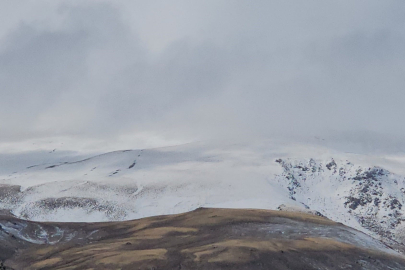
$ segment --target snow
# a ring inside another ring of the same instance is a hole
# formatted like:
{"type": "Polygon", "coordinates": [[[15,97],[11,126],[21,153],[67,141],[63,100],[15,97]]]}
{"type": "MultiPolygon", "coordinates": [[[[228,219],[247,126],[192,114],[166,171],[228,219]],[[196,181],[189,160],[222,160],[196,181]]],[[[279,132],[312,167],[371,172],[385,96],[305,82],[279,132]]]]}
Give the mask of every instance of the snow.
{"type": "MultiPolygon", "coordinates": [[[[356,191],[356,182],[349,179],[355,176],[359,168],[365,169],[377,166],[389,169],[390,173],[380,181],[385,195],[391,195],[405,203],[399,187],[405,186],[405,178],[400,175],[403,171],[405,159],[399,156],[378,156],[343,152],[317,144],[284,142],[267,140],[254,143],[220,143],[202,142],[164,148],[115,151],[91,157],[84,155],[53,159],[39,157],[34,167],[28,166],[11,174],[0,171],[0,185],[21,185],[21,192],[4,196],[0,203],[0,208],[10,209],[16,216],[37,221],[78,221],[91,222],[133,219],[157,215],[181,213],[200,207],[277,209],[282,204],[292,208],[304,209],[304,205],[314,211],[318,211],[329,218],[377,237],[377,232],[361,224],[356,215],[367,215],[367,211],[375,211],[376,218],[383,220],[391,209],[382,207],[373,209],[370,205],[351,211],[345,203],[346,197],[356,191]],[[322,169],[318,171],[303,172],[293,166],[302,165],[309,166],[311,162],[322,169]],[[292,196],[289,188],[291,184],[287,178],[289,172],[300,184],[293,189],[297,192],[292,196]],[[324,166],[334,160],[337,167],[330,170],[324,166]],[[280,158],[290,170],[286,170],[278,161],[280,158]]],[[[403,236],[403,225],[399,221],[398,231],[403,236]]],[[[395,227],[390,232],[396,233],[395,227]]]]}
{"type": "MultiPolygon", "coordinates": [[[[264,158],[253,150],[243,145],[232,145],[221,148],[210,148],[203,144],[181,146],[147,150],[118,151],[100,155],[82,161],[65,163],[63,162],[49,163],[22,170],[9,177],[3,176],[2,184],[21,185],[20,202],[12,207],[13,214],[39,221],[98,221],[131,219],[155,215],[185,212],[201,206],[255,208],[276,209],[279,204],[287,202],[297,204],[288,198],[288,192],[270,180],[274,172],[280,171],[272,156],[264,158]],[[98,202],[100,211],[90,204],[85,207],[43,208],[44,200],[51,198],[92,198],[98,202]],[[137,164],[129,169],[135,160],[137,164]]],[[[6,209],[10,204],[2,203],[6,209]]]]}

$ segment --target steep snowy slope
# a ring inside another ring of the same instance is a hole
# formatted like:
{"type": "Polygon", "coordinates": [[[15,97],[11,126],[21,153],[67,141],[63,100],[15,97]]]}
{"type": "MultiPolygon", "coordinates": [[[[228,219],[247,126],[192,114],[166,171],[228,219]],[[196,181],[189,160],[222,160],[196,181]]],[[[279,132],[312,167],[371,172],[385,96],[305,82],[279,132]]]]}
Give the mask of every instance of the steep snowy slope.
{"type": "Polygon", "coordinates": [[[404,161],[401,157],[362,155],[341,152],[317,145],[293,144],[269,141],[253,144],[217,144],[199,143],[156,149],[118,151],[75,160],[70,157],[63,161],[32,164],[11,174],[0,175],[0,208],[7,209],[18,217],[39,221],[99,221],[126,220],[155,215],[181,213],[203,206],[212,207],[277,209],[281,205],[304,211],[308,208],[332,219],[377,237],[382,237],[392,245],[403,243],[403,221],[405,197],[404,161]]]}
{"type": "Polygon", "coordinates": [[[368,167],[356,166],[347,160],[336,160],[322,161],[311,159],[307,160],[283,159],[276,160],[284,169],[283,173],[277,176],[279,184],[287,188],[291,199],[304,203],[308,208],[315,209],[324,215],[330,216],[335,220],[364,231],[388,239],[395,240],[401,243],[404,241],[404,224],[405,218],[402,206],[405,201],[405,177],[399,175],[379,167],[368,167]]]}

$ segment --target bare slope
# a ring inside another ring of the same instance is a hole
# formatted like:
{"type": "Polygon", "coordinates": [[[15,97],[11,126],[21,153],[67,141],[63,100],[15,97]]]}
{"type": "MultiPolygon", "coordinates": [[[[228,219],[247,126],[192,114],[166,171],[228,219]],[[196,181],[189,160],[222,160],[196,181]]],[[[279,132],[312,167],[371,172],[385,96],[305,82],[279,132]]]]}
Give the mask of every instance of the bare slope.
{"type": "Polygon", "coordinates": [[[322,217],[299,213],[263,210],[213,209],[201,208],[188,213],[168,216],[160,216],[130,221],[103,223],[38,223],[20,220],[2,216],[3,258],[8,257],[5,264],[14,269],[176,269],[308,269],[405,269],[405,259],[380,242],[360,232],[322,217]],[[9,228],[20,228],[11,232],[9,228]],[[16,247],[20,250],[13,254],[16,247]]]}

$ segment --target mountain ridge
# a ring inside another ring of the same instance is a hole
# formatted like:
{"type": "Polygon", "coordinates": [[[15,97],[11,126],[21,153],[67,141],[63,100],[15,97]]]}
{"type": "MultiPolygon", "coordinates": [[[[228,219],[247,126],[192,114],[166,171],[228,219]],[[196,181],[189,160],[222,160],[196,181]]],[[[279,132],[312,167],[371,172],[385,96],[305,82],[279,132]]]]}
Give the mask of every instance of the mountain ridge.
{"type": "Polygon", "coordinates": [[[269,210],[223,209],[199,208],[191,212],[173,215],[158,216],[129,221],[98,223],[45,223],[22,220],[8,216],[0,215],[0,236],[5,246],[11,248],[11,254],[1,253],[4,269],[109,269],[113,268],[130,269],[268,269],[292,270],[305,269],[312,270],[323,269],[327,270],[348,268],[377,270],[388,269],[399,270],[405,267],[404,257],[382,243],[363,233],[323,217],[302,213],[269,210]]]}
{"type": "Polygon", "coordinates": [[[342,153],[317,146],[293,145],[266,142],[256,145],[231,144],[221,145],[190,144],[159,149],[126,150],[116,151],[82,159],[43,164],[0,177],[0,208],[10,211],[19,218],[40,221],[82,221],[86,222],[127,220],[157,215],[183,213],[200,207],[277,209],[282,205],[297,210],[306,208],[383,240],[402,252],[405,232],[403,223],[405,196],[405,177],[384,167],[388,159],[342,153]]]}

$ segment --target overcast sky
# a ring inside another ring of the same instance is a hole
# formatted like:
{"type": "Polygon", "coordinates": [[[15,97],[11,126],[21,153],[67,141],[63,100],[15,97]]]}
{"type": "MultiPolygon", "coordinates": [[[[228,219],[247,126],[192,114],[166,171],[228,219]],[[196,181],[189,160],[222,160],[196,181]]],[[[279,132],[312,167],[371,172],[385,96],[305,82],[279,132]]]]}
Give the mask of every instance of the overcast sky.
{"type": "Polygon", "coordinates": [[[0,1],[0,141],[2,146],[56,138],[85,145],[89,143],[127,142],[129,148],[163,145],[197,140],[235,138],[252,138],[290,135],[321,136],[333,133],[348,133],[394,135],[401,139],[405,134],[405,1],[374,0],[308,1],[233,0],[175,1],[54,1],[5,1],[0,1]]]}

